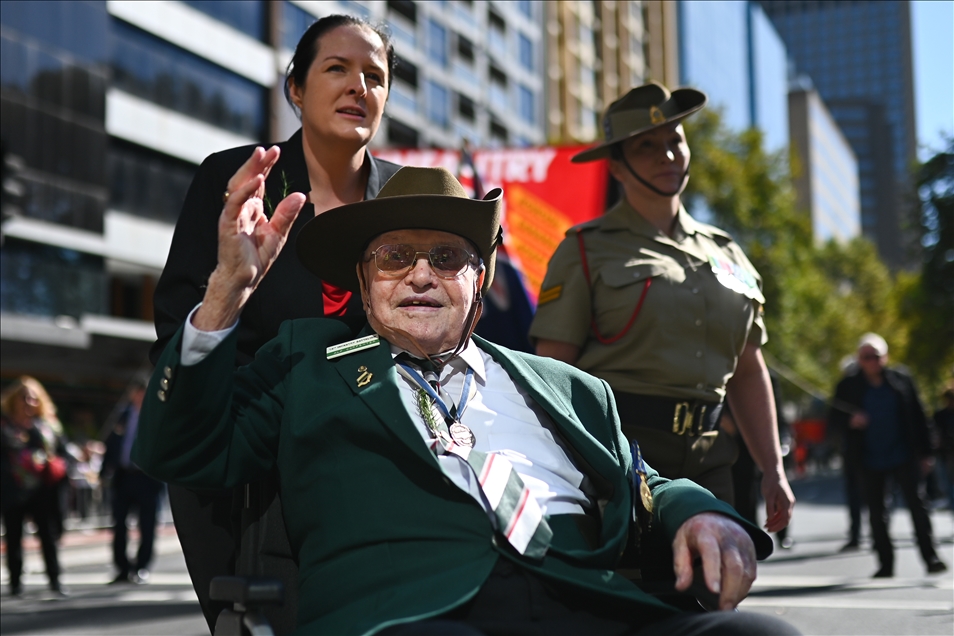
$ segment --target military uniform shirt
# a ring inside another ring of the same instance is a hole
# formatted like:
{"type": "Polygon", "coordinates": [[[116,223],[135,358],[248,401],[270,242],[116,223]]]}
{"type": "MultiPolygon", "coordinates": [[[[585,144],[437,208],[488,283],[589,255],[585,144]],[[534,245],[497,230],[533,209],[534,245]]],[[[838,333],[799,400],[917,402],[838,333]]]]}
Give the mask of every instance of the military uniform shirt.
{"type": "Polygon", "coordinates": [[[658,230],[623,199],[603,216],[569,230],[551,260],[541,290],[537,312],[530,331],[531,338],[555,340],[580,346],[581,350],[576,366],[608,382],[614,390],[652,396],[721,401],[745,343],[765,344],[767,338],[760,310],[764,302],[759,275],[736,243],[725,232],[695,220],[682,208],[677,212],[672,239],[658,230]],[[590,329],[592,316],[603,338],[612,338],[626,326],[634,312],[648,276],[653,278],[641,310],[630,330],[613,344],[601,344],[590,329]],[[588,288],[581,261],[576,230],[583,232],[592,289],[588,288]]]}

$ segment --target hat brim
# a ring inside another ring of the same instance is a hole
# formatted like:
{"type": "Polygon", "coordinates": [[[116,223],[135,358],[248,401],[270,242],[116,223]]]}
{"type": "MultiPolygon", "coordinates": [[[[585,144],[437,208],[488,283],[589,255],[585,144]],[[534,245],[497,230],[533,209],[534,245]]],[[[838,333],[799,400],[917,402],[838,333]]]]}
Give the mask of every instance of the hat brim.
{"type": "Polygon", "coordinates": [[[356,292],[361,291],[355,265],[363,259],[363,252],[371,240],[386,232],[417,229],[443,231],[463,237],[473,244],[485,265],[486,271],[482,289],[486,292],[492,281],[495,269],[496,248],[501,238],[500,223],[502,203],[502,190],[494,189],[482,200],[443,195],[412,195],[384,197],[341,206],[318,215],[303,227],[296,240],[296,249],[300,262],[315,275],[337,287],[356,292]]]}
{"type": "Polygon", "coordinates": [[[679,122],[703,108],[708,100],[704,92],[689,88],[682,88],[672,91],[669,102],[675,103],[677,111],[657,123],[638,128],[589,148],[571,157],[571,163],[582,163],[610,157],[612,146],[635,136],[660,127],[679,122]]]}

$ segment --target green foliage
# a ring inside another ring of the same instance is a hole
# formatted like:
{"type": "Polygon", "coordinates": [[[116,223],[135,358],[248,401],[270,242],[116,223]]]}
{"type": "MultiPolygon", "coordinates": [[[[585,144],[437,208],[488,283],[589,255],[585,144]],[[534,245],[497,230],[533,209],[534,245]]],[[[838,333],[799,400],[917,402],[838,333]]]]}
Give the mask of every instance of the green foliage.
{"type": "MultiPolygon", "coordinates": [[[[845,243],[816,244],[812,236],[809,214],[796,209],[789,157],[786,152],[768,153],[763,148],[761,132],[752,129],[738,134],[723,127],[717,111],[702,112],[685,124],[692,153],[691,177],[684,199],[693,214],[732,233],[763,277],[768,337],[767,353],[826,395],[841,376],[842,359],[854,353],[859,337],[868,330],[883,334],[894,351],[907,351],[909,327],[900,316],[899,290],[903,287],[880,260],[873,245],[861,237],[845,243]]],[[[793,393],[788,398],[801,397],[793,393]]]]}
{"type": "Polygon", "coordinates": [[[940,152],[920,167],[916,173],[919,199],[917,203],[922,231],[923,263],[919,274],[899,281],[899,296],[900,312],[910,329],[911,337],[905,352],[905,360],[936,397],[944,383],[954,377],[954,138],[948,138],[946,151],[940,152]]]}

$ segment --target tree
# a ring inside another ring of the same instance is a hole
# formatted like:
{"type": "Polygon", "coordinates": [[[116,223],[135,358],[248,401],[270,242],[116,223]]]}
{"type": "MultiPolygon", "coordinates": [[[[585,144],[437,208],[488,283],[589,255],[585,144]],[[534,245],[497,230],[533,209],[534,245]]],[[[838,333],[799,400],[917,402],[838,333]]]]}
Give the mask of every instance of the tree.
{"type": "Polygon", "coordinates": [[[754,129],[736,133],[722,126],[719,111],[705,111],[685,124],[692,152],[691,178],[684,198],[693,214],[731,232],[762,276],[766,299],[767,353],[826,395],[842,374],[841,360],[854,353],[858,339],[865,331],[879,331],[896,351],[908,344],[908,327],[899,319],[895,280],[869,241],[860,237],[844,244],[832,241],[820,246],[813,240],[809,215],[797,209],[787,152],[767,153],[763,147],[761,133],[754,129]]]}
{"type": "Polygon", "coordinates": [[[939,153],[918,168],[916,172],[918,191],[917,209],[922,239],[923,257],[921,270],[918,276],[910,276],[901,280],[900,311],[908,325],[911,334],[905,354],[905,360],[921,381],[923,387],[935,397],[946,381],[950,381],[954,372],[954,136],[946,140],[947,150],[939,153]]]}

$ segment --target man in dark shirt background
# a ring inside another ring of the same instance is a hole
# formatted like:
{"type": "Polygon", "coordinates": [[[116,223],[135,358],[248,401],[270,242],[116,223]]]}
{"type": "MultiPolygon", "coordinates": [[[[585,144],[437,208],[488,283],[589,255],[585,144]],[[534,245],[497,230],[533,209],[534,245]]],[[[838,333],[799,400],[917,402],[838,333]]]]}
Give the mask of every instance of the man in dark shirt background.
{"type": "Polygon", "coordinates": [[[832,410],[828,420],[836,426],[847,430],[847,452],[861,458],[863,479],[874,544],[881,565],[874,577],[892,577],[894,573],[894,551],[888,531],[888,511],[885,505],[885,486],[889,476],[900,486],[911,514],[919,548],[928,573],[946,572],[947,567],[937,556],[933,543],[931,523],[924,500],[918,488],[919,477],[929,470],[933,461],[928,423],[912,377],[899,370],[886,367],[888,347],[883,337],[870,332],[861,338],[857,351],[858,371],[845,377],[838,384],[833,403],[844,407],[832,410]]]}

